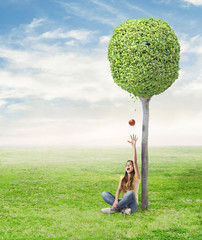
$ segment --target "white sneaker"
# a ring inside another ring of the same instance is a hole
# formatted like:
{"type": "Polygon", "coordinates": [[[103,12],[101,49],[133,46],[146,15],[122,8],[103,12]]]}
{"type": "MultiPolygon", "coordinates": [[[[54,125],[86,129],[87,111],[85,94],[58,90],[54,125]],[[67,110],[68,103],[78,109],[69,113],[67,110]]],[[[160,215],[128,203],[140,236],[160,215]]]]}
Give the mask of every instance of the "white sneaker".
{"type": "Polygon", "coordinates": [[[118,211],[112,208],[104,208],[100,210],[102,211],[101,212],[105,214],[108,214],[115,213],[118,211]]]}
{"type": "Polygon", "coordinates": [[[125,216],[126,213],[126,215],[130,215],[131,213],[131,208],[125,208],[124,210],[123,208],[121,212],[125,214],[123,215],[125,216]]]}

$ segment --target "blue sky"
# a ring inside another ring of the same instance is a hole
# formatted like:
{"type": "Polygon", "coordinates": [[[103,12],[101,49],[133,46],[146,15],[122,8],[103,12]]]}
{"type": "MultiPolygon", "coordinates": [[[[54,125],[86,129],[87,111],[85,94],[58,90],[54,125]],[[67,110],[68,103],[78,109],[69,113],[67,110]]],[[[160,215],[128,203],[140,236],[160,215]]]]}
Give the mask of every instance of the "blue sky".
{"type": "Polygon", "coordinates": [[[34,145],[47,146],[51,145],[60,146],[128,146],[126,141],[131,133],[136,133],[139,137],[139,145],[141,137],[142,111],[140,101],[132,102],[128,93],[119,88],[113,81],[110,72],[109,63],[107,59],[107,48],[114,28],[127,19],[146,18],[159,18],[168,22],[178,37],[181,47],[180,72],[179,79],[165,92],[152,98],[150,105],[150,118],[149,141],[150,146],[167,145],[202,145],[202,69],[202,32],[201,28],[202,16],[202,0],[154,0],[148,1],[136,0],[85,0],[45,0],[0,0],[0,87],[1,91],[0,100],[0,146],[30,146],[34,145]],[[135,127],[130,127],[127,122],[131,117],[137,121],[135,127]]]}

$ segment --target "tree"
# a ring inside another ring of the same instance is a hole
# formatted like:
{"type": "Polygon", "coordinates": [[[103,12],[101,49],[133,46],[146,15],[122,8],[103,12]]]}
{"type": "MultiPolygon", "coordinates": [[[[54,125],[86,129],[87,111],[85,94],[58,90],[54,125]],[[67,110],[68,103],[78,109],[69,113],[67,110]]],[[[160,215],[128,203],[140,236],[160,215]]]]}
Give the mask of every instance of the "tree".
{"type": "Polygon", "coordinates": [[[143,111],[142,138],[141,150],[142,172],[142,209],[148,209],[148,137],[149,115],[149,103],[152,96],[157,95],[169,88],[178,77],[180,53],[180,46],[176,35],[167,22],[157,19],[148,18],[150,19],[142,19],[128,20],[120,24],[118,27],[113,30],[113,34],[108,47],[108,58],[110,63],[111,71],[114,81],[118,85],[123,89],[127,91],[134,96],[139,97],[142,103],[143,111]]]}

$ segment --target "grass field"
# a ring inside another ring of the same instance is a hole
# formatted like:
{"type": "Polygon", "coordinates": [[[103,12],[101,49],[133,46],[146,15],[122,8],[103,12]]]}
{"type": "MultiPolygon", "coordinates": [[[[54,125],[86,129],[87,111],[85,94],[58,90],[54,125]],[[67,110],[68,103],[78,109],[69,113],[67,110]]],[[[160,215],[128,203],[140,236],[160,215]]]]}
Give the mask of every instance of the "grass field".
{"type": "MultiPolygon", "coordinates": [[[[141,211],[141,184],[139,191],[139,206],[137,212],[125,217],[119,213],[108,215],[100,213],[101,208],[109,206],[103,200],[101,196],[102,191],[106,190],[115,194],[120,175],[124,175],[124,167],[127,159],[131,159],[132,153],[130,147],[123,149],[58,149],[0,149],[0,239],[87,239],[172,239],[202,239],[201,228],[201,189],[202,147],[185,147],[149,148],[149,210],[141,211]]],[[[138,158],[139,168],[141,168],[140,159],[140,149],[138,149],[138,158]]]]}

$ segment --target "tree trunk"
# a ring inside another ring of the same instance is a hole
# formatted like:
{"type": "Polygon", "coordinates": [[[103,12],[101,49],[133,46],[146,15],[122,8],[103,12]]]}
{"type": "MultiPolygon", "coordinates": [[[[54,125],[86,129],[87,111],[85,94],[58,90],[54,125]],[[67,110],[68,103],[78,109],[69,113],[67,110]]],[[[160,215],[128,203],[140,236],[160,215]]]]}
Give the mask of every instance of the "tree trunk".
{"type": "Polygon", "coordinates": [[[141,103],[142,101],[143,115],[142,134],[141,156],[142,167],[141,168],[142,186],[142,210],[147,209],[148,209],[148,137],[149,119],[149,102],[151,98],[147,97],[140,97],[141,103]]]}

